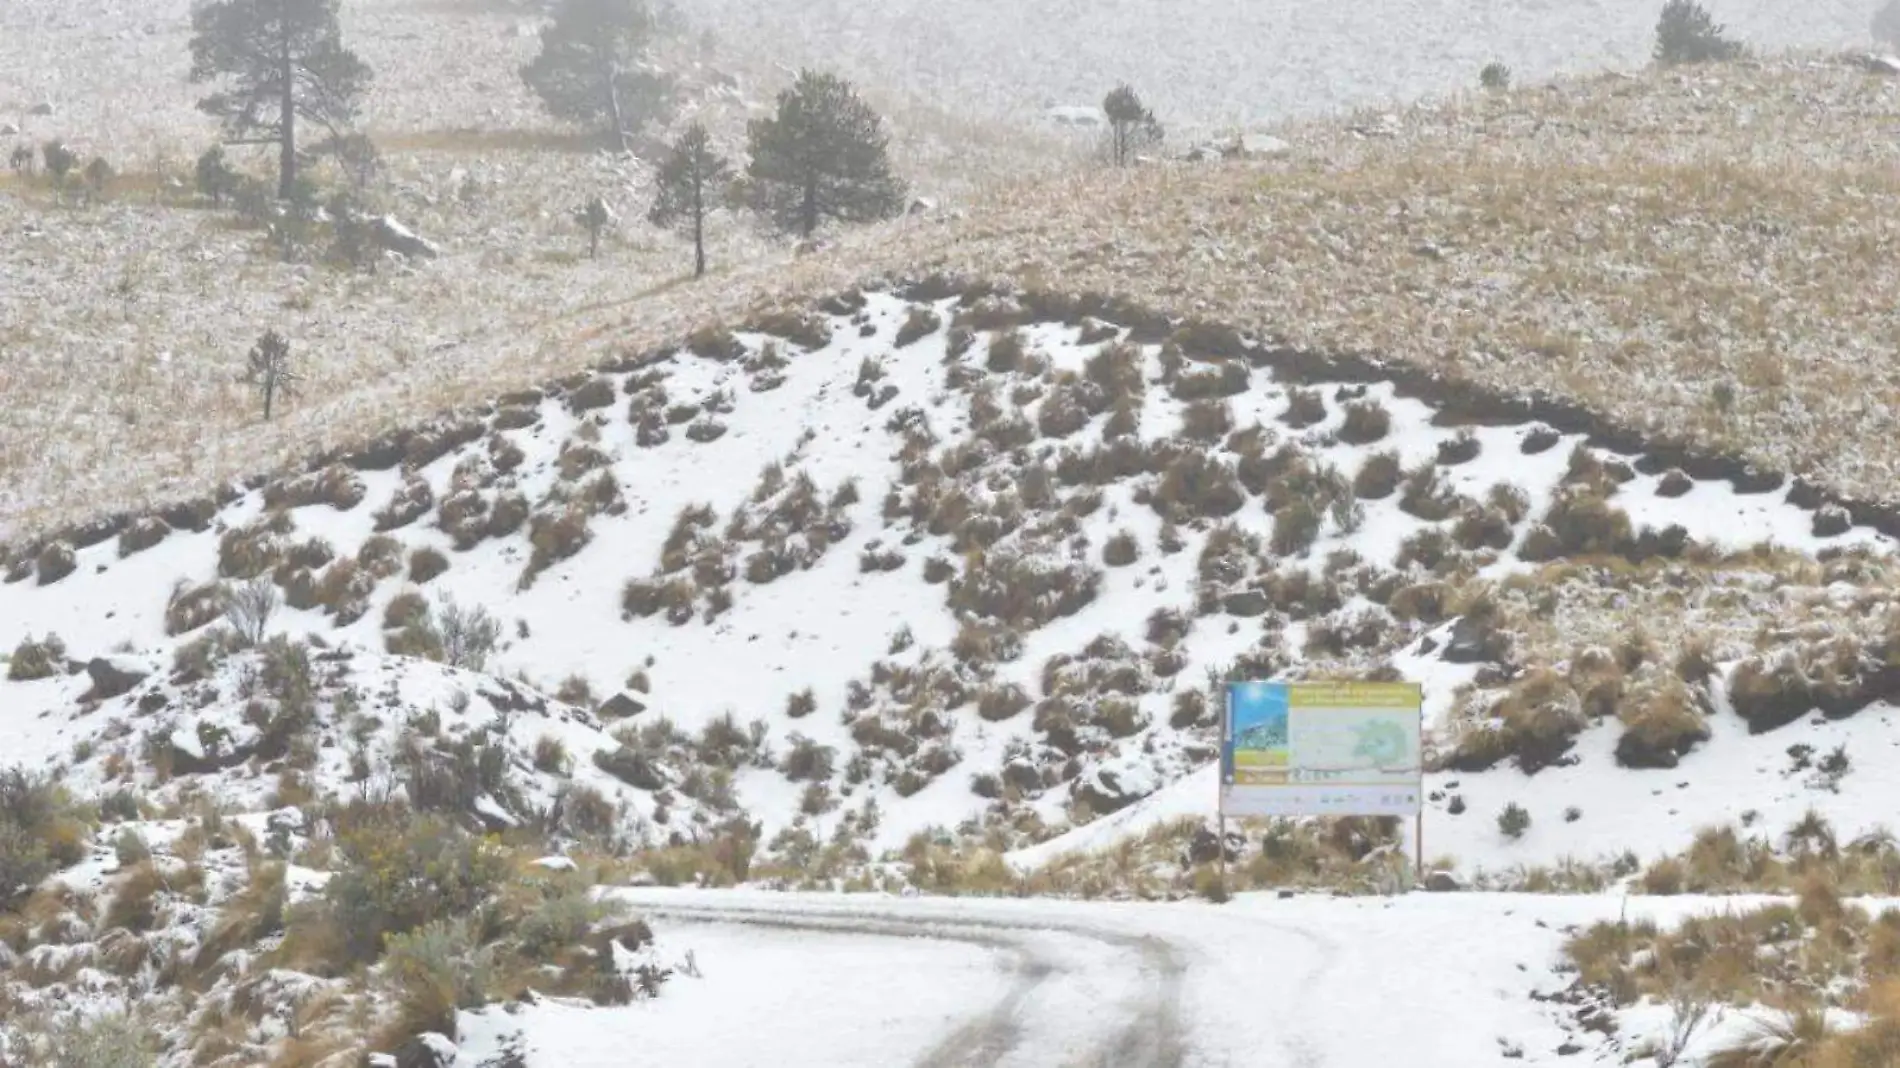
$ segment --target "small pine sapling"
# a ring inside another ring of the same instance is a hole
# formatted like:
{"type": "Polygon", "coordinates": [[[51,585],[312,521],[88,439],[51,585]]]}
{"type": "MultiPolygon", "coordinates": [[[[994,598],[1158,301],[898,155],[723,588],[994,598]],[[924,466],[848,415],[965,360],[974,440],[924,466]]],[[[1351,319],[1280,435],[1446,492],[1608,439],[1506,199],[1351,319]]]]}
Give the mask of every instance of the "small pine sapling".
{"type": "Polygon", "coordinates": [[[711,208],[722,200],[732,178],[729,162],[712,149],[708,133],[703,125],[695,122],[684,132],[660,166],[656,198],[649,212],[649,221],[658,226],[676,229],[691,235],[695,254],[695,278],[704,277],[706,266],[704,232],[706,218],[711,208]]]}
{"type": "Polygon", "coordinates": [[[1133,163],[1141,150],[1159,144],[1165,133],[1153,114],[1132,88],[1124,83],[1111,91],[1104,100],[1103,109],[1110,127],[1110,157],[1115,166],[1126,166],[1133,163]]]}
{"type": "Polygon", "coordinates": [[[265,421],[270,421],[275,400],[280,394],[289,399],[298,395],[297,383],[304,377],[292,368],[289,342],[273,330],[267,330],[248,354],[248,368],[245,380],[256,387],[260,393],[265,421]]]}
{"type": "Polygon", "coordinates": [[[604,232],[615,221],[615,214],[603,197],[596,195],[575,212],[575,221],[589,234],[589,259],[597,258],[600,240],[604,232]]]}

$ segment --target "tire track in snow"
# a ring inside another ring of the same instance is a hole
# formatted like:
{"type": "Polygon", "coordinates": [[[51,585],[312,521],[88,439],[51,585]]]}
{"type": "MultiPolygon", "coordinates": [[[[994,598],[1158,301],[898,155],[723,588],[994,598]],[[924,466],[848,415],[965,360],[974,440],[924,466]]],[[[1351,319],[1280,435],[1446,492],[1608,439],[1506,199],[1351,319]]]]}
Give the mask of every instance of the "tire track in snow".
{"type": "MultiPolygon", "coordinates": [[[[1323,934],[1307,928],[1289,925],[1283,922],[1237,912],[1232,917],[1251,926],[1271,930],[1277,934],[1302,940],[1313,948],[1316,962],[1304,973],[1299,984],[1295,1010],[1284,1017],[1290,1021],[1310,1018],[1304,1007],[1314,999],[1341,952],[1339,944],[1323,934]]],[[[1279,1037],[1279,1044],[1287,1059],[1287,1068],[1324,1068],[1326,1061],[1320,1046],[1297,1030],[1279,1037]]]]}
{"type": "Polygon", "coordinates": [[[1025,1038],[1021,1007],[1051,976],[1067,972],[1060,962],[1031,944],[1030,936],[1053,933],[1077,937],[1134,954],[1144,985],[1130,1015],[1081,1056],[1064,1062],[1064,1068],[1184,1068],[1187,1048],[1180,1018],[1181,991],[1186,968],[1183,952],[1175,945],[1155,935],[1137,935],[1071,922],[1030,922],[981,917],[934,918],[823,909],[775,909],[688,904],[666,905],[641,903],[644,912],[685,921],[746,925],[874,937],[913,937],[957,941],[1010,954],[1015,979],[1006,995],[988,1010],[964,1024],[915,1063],[916,1068],[991,1068],[1004,1064],[1025,1038]]]}

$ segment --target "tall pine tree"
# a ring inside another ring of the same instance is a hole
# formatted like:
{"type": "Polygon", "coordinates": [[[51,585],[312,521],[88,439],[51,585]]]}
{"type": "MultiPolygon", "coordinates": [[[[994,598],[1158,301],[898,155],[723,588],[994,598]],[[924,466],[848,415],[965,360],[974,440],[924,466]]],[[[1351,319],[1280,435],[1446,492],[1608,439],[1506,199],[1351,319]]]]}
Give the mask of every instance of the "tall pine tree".
{"type": "Polygon", "coordinates": [[[891,170],[880,117],[858,96],[850,83],[832,74],[804,70],[792,87],[778,94],[776,115],[749,123],[750,177],[757,205],[780,229],[809,237],[825,219],[856,223],[888,218],[903,212],[907,187],[891,170]]]}
{"type": "Polygon", "coordinates": [[[1156,118],[1130,86],[1123,84],[1110,92],[1104,100],[1103,109],[1110,126],[1110,152],[1115,166],[1125,166],[1132,162],[1139,151],[1161,141],[1164,133],[1156,118]]]}
{"type": "Polygon", "coordinates": [[[720,198],[733,175],[728,161],[712,150],[706,128],[695,122],[676,141],[658,170],[658,191],[648,217],[653,224],[691,233],[695,252],[695,277],[703,277],[706,268],[704,225],[707,214],[720,198]]]}
{"type": "Polygon", "coordinates": [[[357,101],[371,80],[371,69],[342,44],[338,18],[339,0],[213,0],[193,10],[191,82],[225,82],[225,90],[199,100],[198,108],[222,121],[227,144],[276,144],[279,148],[279,197],[289,199],[298,179],[297,128],[299,120],[316,124],[337,137],[355,118],[357,101]]]}
{"type": "Polygon", "coordinates": [[[625,147],[629,138],[649,123],[665,121],[672,111],[677,86],[671,77],[641,66],[662,28],[643,0],[561,0],[552,22],[540,31],[541,51],[519,72],[525,83],[540,97],[547,110],[558,118],[595,126],[617,147],[625,147]]]}

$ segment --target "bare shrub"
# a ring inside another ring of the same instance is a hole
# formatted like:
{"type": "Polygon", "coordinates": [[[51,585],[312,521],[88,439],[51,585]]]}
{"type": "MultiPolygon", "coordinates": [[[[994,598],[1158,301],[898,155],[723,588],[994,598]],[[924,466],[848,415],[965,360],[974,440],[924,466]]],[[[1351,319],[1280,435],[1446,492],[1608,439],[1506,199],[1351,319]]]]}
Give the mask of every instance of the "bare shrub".
{"type": "Polygon", "coordinates": [[[1455,466],[1470,462],[1480,454],[1481,443],[1471,430],[1463,429],[1451,438],[1438,442],[1436,449],[1437,462],[1443,466],[1455,466]]]}
{"type": "Polygon", "coordinates": [[[1338,434],[1341,441],[1349,444],[1360,445],[1369,444],[1384,439],[1390,431],[1391,417],[1387,409],[1376,401],[1369,400],[1352,403],[1346,405],[1344,419],[1338,434]]]}
{"type": "Polygon", "coordinates": [[[986,369],[994,373],[1006,373],[1016,371],[1022,366],[1026,353],[1026,346],[1020,333],[1012,328],[992,335],[989,342],[985,364],[986,369]]]}
{"type": "Polygon", "coordinates": [[[485,607],[464,608],[452,600],[444,598],[438,615],[444,659],[450,666],[481,672],[498,646],[503,626],[485,607]]]}
{"type": "Polygon", "coordinates": [[[1377,452],[1367,457],[1354,477],[1352,486],[1355,496],[1364,500],[1381,500],[1395,493],[1403,477],[1401,462],[1396,452],[1377,452]]]}
{"type": "Polygon", "coordinates": [[[1624,728],[1615,750],[1616,760],[1621,766],[1639,768],[1671,768],[1698,743],[1709,739],[1710,732],[1695,693],[1676,675],[1658,673],[1641,681],[1618,703],[1617,714],[1624,728]]]}
{"type": "Polygon", "coordinates": [[[1288,405],[1281,417],[1283,422],[1294,429],[1304,429],[1324,421],[1328,414],[1325,403],[1318,390],[1293,388],[1288,390],[1288,405]]]}
{"type": "Polygon", "coordinates": [[[977,701],[977,710],[980,717],[986,721],[997,722],[1012,718],[1029,707],[1032,702],[1030,696],[1019,686],[1013,683],[996,686],[987,686],[980,690],[977,701]]]}
{"type": "Polygon", "coordinates": [[[1165,518],[1179,521],[1195,517],[1219,519],[1232,515],[1245,504],[1245,494],[1233,469],[1199,449],[1189,448],[1183,450],[1167,467],[1153,493],[1154,508],[1165,518]]]}
{"type": "Polygon", "coordinates": [[[1105,544],[1102,553],[1104,563],[1111,567],[1123,567],[1131,565],[1139,559],[1140,553],[1139,541],[1133,533],[1124,529],[1111,536],[1105,544]]]}
{"type": "Polygon", "coordinates": [[[1317,538],[1321,525],[1321,517],[1309,502],[1303,498],[1294,500],[1276,509],[1270,543],[1271,552],[1281,556],[1299,555],[1310,549],[1317,538]]]}
{"type": "Polygon", "coordinates": [[[1250,373],[1246,364],[1237,360],[1220,360],[1208,370],[1181,374],[1175,377],[1170,384],[1170,393],[1179,400],[1197,402],[1234,396],[1245,392],[1250,382],[1250,373]]]}
{"type": "Polygon", "coordinates": [[[426,584],[447,571],[450,565],[447,557],[438,550],[430,547],[420,547],[411,552],[408,563],[408,576],[410,581],[419,585],[426,584]]]}
{"type": "Polygon", "coordinates": [[[543,513],[534,515],[531,522],[529,538],[533,550],[519,582],[520,589],[528,587],[540,573],[580,552],[593,539],[588,524],[588,512],[584,507],[569,506],[557,514],[543,513]]]}
{"type": "Polygon", "coordinates": [[[374,514],[374,532],[384,533],[407,526],[426,516],[435,505],[434,492],[426,481],[412,475],[393,493],[391,499],[374,514]]]}
{"type": "Polygon", "coordinates": [[[941,329],[943,324],[942,318],[933,309],[923,306],[913,306],[909,310],[895,337],[895,346],[901,349],[941,329]]]}
{"type": "Polygon", "coordinates": [[[1627,514],[1589,490],[1568,488],[1557,494],[1542,521],[1532,532],[1536,537],[1527,537],[1519,553],[1524,559],[1532,561],[1550,560],[1561,556],[1594,555],[1618,555],[1626,552],[1633,546],[1632,525],[1627,514]]]}
{"type": "Polygon", "coordinates": [[[792,734],[789,739],[790,747],[779,769],[789,781],[827,782],[833,775],[836,753],[833,748],[821,745],[801,734],[792,734]]]}
{"type": "Polygon", "coordinates": [[[1232,417],[1228,404],[1219,400],[1209,399],[1190,403],[1183,409],[1181,435],[1191,441],[1210,445],[1219,441],[1232,429],[1232,417]]]}
{"type": "Polygon", "coordinates": [[[1487,769],[1514,755],[1521,770],[1530,774],[1560,760],[1587,722],[1581,698],[1564,677],[1544,667],[1525,674],[1490,711],[1492,722],[1463,725],[1447,764],[1455,770],[1474,771],[1487,769]]]}
{"type": "Polygon", "coordinates": [[[1036,628],[1057,618],[1073,614],[1094,600],[1101,581],[1101,572],[1080,561],[1043,559],[1006,551],[995,552],[950,582],[949,603],[953,610],[1019,627],[1036,628]]]}
{"type": "Polygon", "coordinates": [[[1439,522],[1450,518],[1457,513],[1461,500],[1450,488],[1440,481],[1437,468],[1427,464],[1410,473],[1404,480],[1399,504],[1402,511],[1427,522],[1439,522]]]}
{"type": "Polygon", "coordinates": [[[797,719],[811,715],[816,709],[816,698],[812,690],[807,689],[788,696],[786,714],[788,718],[797,719]]]}
{"type": "Polygon", "coordinates": [[[270,621],[279,603],[277,587],[269,578],[260,576],[230,588],[225,595],[224,614],[233,631],[244,644],[254,646],[262,643],[268,631],[270,621]]]}

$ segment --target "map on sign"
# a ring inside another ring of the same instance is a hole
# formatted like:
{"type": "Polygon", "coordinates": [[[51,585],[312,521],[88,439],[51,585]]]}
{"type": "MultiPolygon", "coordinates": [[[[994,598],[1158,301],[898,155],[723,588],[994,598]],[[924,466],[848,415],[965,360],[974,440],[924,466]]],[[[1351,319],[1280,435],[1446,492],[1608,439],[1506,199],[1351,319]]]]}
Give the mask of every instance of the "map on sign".
{"type": "Polygon", "coordinates": [[[1420,802],[1421,773],[1420,742],[1421,690],[1412,684],[1247,682],[1230,684],[1222,741],[1222,800],[1225,810],[1241,814],[1387,815],[1416,813],[1420,802]]]}

